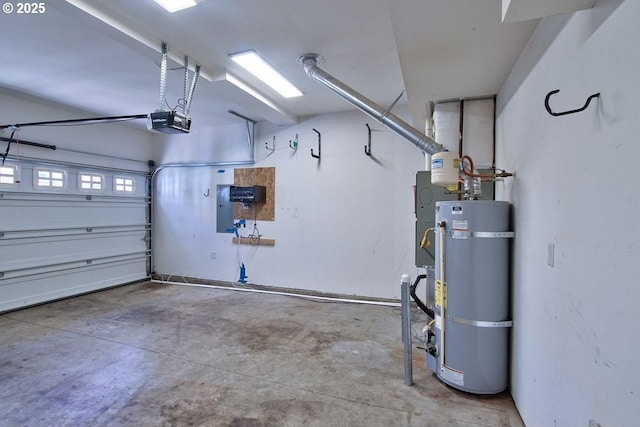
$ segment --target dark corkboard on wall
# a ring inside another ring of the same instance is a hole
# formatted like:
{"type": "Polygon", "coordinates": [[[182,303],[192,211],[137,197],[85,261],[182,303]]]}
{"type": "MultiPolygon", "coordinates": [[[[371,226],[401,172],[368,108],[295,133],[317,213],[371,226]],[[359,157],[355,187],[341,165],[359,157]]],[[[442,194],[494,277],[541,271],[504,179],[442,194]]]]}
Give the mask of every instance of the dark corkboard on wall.
{"type": "Polygon", "coordinates": [[[234,219],[273,221],[275,220],[275,167],[268,167],[266,168],[240,168],[234,169],[234,185],[239,186],[246,186],[261,185],[266,187],[266,202],[255,204],[255,212],[253,205],[247,207],[240,203],[234,203],[234,219]]]}

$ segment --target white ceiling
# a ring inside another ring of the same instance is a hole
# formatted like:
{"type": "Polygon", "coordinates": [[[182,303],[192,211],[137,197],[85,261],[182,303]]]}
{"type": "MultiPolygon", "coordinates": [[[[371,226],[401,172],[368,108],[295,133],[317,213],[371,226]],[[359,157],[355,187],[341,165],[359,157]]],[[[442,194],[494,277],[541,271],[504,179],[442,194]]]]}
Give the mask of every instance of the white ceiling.
{"type": "Polygon", "coordinates": [[[167,100],[173,108],[183,93],[182,56],[188,54],[191,65],[201,64],[203,72],[196,89],[191,110],[194,126],[212,126],[242,121],[227,111],[232,110],[258,121],[265,120],[279,124],[293,124],[304,116],[354,109],[349,104],[307,77],[296,58],[303,52],[316,52],[324,57],[323,69],[380,105],[387,106],[404,90],[401,102],[409,104],[413,125],[423,129],[427,102],[492,95],[497,93],[537,24],[536,20],[502,23],[503,0],[201,0],[198,6],[170,15],[151,0],[47,0],[44,14],[19,15],[15,13],[0,15],[0,87],[28,94],[104,116],[150,113],[159,107],[160,41],[168,42],[171,57],[181,62],[170,61],[167,100]],[[229,54],[250,49],[257,50],[306,94],[300,98],[284,99],[241,70],[228,58],[229,54]],[[270,101],[261,103],[228,82],[227,73],[235,75],[262,93],[270,101]],[[91,9],[102,18],[97,19],[71,3],[91,9]]]}

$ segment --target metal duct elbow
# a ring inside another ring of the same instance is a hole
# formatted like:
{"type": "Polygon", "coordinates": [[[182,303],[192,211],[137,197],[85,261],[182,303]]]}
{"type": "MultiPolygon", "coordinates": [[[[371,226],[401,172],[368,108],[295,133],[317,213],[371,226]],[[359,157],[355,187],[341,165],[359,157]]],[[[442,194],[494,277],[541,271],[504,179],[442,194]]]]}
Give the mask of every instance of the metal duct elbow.
{"type": "Polygon", "coordinates": [[[379,121],[386,126],[415,145],[423,151],[431,155],[447,150],[442,146],[387,110],[380,106],[318,67],[323,61],[322,56],[312,53],[306,53],[298,56],[298,62],[303,65],[306,73],[310,78],[319,82],[356,107],[373,118],[379,121]]]}

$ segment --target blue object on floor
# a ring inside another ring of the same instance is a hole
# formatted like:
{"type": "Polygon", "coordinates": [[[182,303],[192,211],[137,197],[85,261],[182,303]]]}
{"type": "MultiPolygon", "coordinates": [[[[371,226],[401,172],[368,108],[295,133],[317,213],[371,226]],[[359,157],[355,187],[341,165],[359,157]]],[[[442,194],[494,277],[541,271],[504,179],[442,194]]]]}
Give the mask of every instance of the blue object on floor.
{"type": "Polygon", "coordinates": [[[240,283],[246,284],[247,282],[248,277],[246,274],[246,268],[243,262],[240,267],[240,277],[238,281],[240,283]]]}

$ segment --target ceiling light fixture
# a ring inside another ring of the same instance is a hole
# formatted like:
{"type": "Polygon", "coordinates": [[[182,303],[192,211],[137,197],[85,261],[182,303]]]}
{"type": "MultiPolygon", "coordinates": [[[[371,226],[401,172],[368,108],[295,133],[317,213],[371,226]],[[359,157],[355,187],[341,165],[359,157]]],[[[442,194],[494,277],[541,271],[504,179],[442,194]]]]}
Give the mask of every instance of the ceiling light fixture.
{"type": "Polygon", "coordinates": [[[195,0],[153,0],[169,12],[172,13],[188,8],[198,5],[195,0]]]}
{"type": "Polygon", "coordinates": [[[302,95],[303,93],[283,76],[260,56],[254,50],[229,55],[231,59],[268,85],[286,98],[297,97],[302,95]]]}

